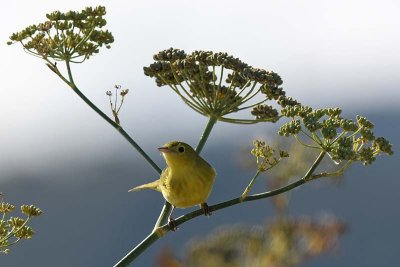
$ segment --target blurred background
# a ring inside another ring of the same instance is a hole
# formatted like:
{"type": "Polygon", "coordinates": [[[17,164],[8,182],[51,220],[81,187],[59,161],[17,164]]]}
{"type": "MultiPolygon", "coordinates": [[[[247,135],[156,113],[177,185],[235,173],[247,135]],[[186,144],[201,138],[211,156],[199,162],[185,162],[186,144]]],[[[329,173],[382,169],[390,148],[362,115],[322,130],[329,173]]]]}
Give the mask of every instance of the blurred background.
{"type": "MultiPolygon", "coordinates": [[[[87,96],[104,111],[111,115],[106,91],[118,84],[130,90],[120,115],[121,124],[161,167],[164,163],[156,148],[170,140],[183,140],[195,146],[208,120],[189,110],[167,87],[158,88],[152,79],[144,76],[142,67],[152,63],[152,54],[169,47],[180,48],[188,52],[199,50],[225,51],[253,66],[275,71],[282,77],[287,94],[312,107],[341,106],[346,116],[365,115],[375,123],[375,135],[387,137],[394,145],[395,156],[379,159],[370,167],[352,166],[342,179],[333,181],[321,179],[293,191],[282,215],[282,206],[270,200],[253,202],[215,212],[211,218],[201,217],[185,224],[175,233],[169,234],[141,256],[134,266],[203,266],[190,260],[201,252],[202,244],[214,245],[233,233],[229,240],[253,243],[252,236],[261,236],[272,244],[263,255],[272,253],[282,229],[291,229],[301,241],[294,261],[275,266],[294,266],[306,260],[301,266],[398,266],[400,232],[398,161],[400,81],[400,37],[398,12],[400,4],[396,1],[312,1],[133,1],[15,1],[3,6],[0,31],[1,112],[0,135],[0,190],[5,196],[5,200],[14,204],[35,204],[45,212],[31,223],[37,233],[32,240],[13,247],[9,255],[0,255],[0,266],[111,266],[143,239],[152,228],[162,206],[162,196],[155,192],[126,193],[130,187],[155,179],[157,175],[128,143],[87,106],[38,59],[27,55],[18,45],[6,46],[7,37],[28,25],[44,21],[46,12],[78,10],[90,5],[106,5],[108,13],[106,19],[115,39],[111,50],[103,50],[84,64],[72,66],[76,83],[87,96]],[[306,246],[312,237],[326,236],[314,250],[306,246]]],[[[239,165],[238,158],[249,156],[252,139],[259,138],[275,141],[278,122],[244,126],[217,123],[202,154],[217,169],[218,175],[209,203],[215,203],[238,196],[251,178],[256,167],[239,165]]],[[[276,176],[270,175],[260,178],[253,190],[259,192],[266,190],[276,176]]],[[[237,252],[237,247],[230,251],[216,251],[220,254],[237,252]]],[[[187,211],[178,210],[175,216],[187,211]]]]}

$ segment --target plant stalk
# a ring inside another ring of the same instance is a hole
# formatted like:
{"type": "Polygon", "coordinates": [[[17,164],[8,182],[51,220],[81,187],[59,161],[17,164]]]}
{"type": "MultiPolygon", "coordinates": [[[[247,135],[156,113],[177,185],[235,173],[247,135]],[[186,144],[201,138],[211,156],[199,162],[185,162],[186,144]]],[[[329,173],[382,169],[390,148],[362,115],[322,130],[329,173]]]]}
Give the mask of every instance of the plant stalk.
{"type": "Polygon", "coordinates": [[[242,194],[240,198],[243,200],[247,197],[255,181],[259,175],[260,173],[260,171],[257,171],[257,172],[252,179],[249,184],[246,188],[242,194]]]}
{"type": "Polygon", "coordinates": [[[217,117],[213,116],[211,116],[210,115],[209,120],[205,128],[197,146],[196,149],[195,149],[198,154],[200,154],[211,132],[213,128],[217,121],[217,117]]]}
{"type": "Polygon", "coordinates": [[[137,257],[153,244],[156,241],[160,238],[161,238],[161,235],[158,235],[156,231],[154,231],[149,235],[140,243],[134,248],[123,258],[117,263],[113,266],[116,267],[129,266],[133,260],[137,257]]]}

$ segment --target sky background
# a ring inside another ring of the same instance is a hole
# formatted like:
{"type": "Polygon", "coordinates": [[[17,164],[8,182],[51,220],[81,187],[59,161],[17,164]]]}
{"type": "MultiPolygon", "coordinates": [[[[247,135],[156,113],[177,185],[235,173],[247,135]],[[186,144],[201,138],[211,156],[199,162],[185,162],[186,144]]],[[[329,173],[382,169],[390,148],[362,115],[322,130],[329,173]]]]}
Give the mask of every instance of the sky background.
{"type": "MultiPolygon", "coordinates": [[[[141,219],[137,230],[129,230],[135,240],[120,242],[122,234],[108,237],[119,244],[103,262],[108,266],[130,249],[146,232],[159,211],[162,201],[156,194],[143,194],[135,198],[125,192],[129,187],[150,180],[155,174],[118,134],[90,109],[38,59],[27,55],[18,45],[7,46],[6,41],[11,34],[31,24],[43,22],[46,13],[56,10],[78,10],[90,5],[106,5],[108,28],[116,38],[111,50],[102,49],[100,53],[83,64],[73,66],[75,81],[81,89],[96,105],[109,114],[109,104],[105,92],[118,83],[130,90],[120,116],[125,129],[162,166],[163,162],[155,148],[170,140],[179,139],[195,144],[206,122],[205,118],[191,111],[167,88],[157,88],[153,80],[143,75],[142,67],[150,64],[154,53],[170,47],[184,49],[187,53],[196,50],[210,50],[227,52],[253,66],[277,72],[284,79],[283,87],[287,94],[312,107],[337,106],[343,107],[347,115],[368,114],[375,118],[376,134],[387,136],[396,145],[400,131],[394,120],[398,120],[400,93],[398,89],[400,82],[400,20],[398,16],[400,5],[398,1],[237,1],[22,1],[15,0],[4,5],[1,18],[0,39],[1,106],[0,141],[0,191],[6,194],[7,199],[16,203],[36,203],[41,207],[47,207],[48,218],[58,219],[73,228],[62,212],[56,213],[53,208],[86,202],[81,207],[80,215],[85,217],[84,208],[102,203],[110,209],[104,218],[89,212],[86,216],[100,221],[118,216],[118,222],[106,224],[113,229],[129,229],[130,212],[134,209],[128,205],[129,201],[148,201],[155,209],[141,219]],[[128,208],[126,217],[121,216],[121,209],[128,208]],[[120,204],[115,206],[103,199],[108,199],[120,204]]],[[[217,147],[229,148],[232,153],[255,137],[272,135],[274,129],[267,125],[250,126],[243,129],[238,126],[218,123],[203,153],[221,165],[219,173],[230,173],[224,168],[230,164],[221,162],[217,147]]],[[[18,256],[18,249],[27,253],[36,247],[47,248],[51,235],[40,225],[53,222],[42,217],[35,223],[38,233],[33,240],[14,248],[12,253],[18,256]]],[[[378,173],[379,168],[394,172],[398,157],[394,156],[385,163],[378,163],[362,175],[378,173]]],[[[81,261],[74,261],[74,266],[98,266],[87,255],[70,253],[81,261]]],[[[395,209],[396,220],[386,227],[386,234],[380,234],[384,243],[390,236],[390,231],[400,224],[397,207],[389,206],[395,209]]],[[[142,266],[150,266],[159,246],[144,256],[142,266]]],[[[372,254],[377,248],[372,246],[364,255],[372,255],[364,263],[382,258],[387,254],[372,254]]],[[[209,227],[238,221],[232,212],[230,219],[215,220],[209,227]]],[[[386,199],[384,194],[375,196],[384,203],[400,200],[394,190],[392,198],[386,199]]],[[[347,188],[334,192],[352,195],[356,186],[350,183],[347,188]]],[[[392,189],[399,185],[394,179],[387,179],[385,186],[392,189]]],[[[262,223],[266,216],[255,216],[248,220],[252,223],[262,223]]],[[[181,234],[179,241],[187,241],[192,235],[189,230],[181,234]]],[[[313,214],[325,207],[321,204],[304,211],[313,214]]],[[[66,240],[65,246],[53,244],[53,248],[74,250],[66,240]]],[[[346,219],[361,223],[364,217],[352,218],[350,209],[346,219]]],[[[235,192],[219,192],[220,200],[230,197],[235,192]]],[[[92,253],[107,254],[107,248],[96,247],[92,253]]],[[[342,264],[349,265],[351,257],[341,256],[342,264]]],[[[348,247],[353,249],[360,239],[352,239],[348,247]]],[[[374,189],[373,176],[365,188],[374,189]]],[[[167,239],[164,244],[170,243],[180,248],[172,239],[167,239]]],[[[367,242],[375,242],[358,233],[367,242]]],[[[372,229],[367,227],[364,233],[370,233],[372,229]]],[[[356,198],[368,197],[367,193],[356,198]]],[[[10,256],[10,263],[17,259],[10,256]]],[[[319,190],[315,187],[306,192],[319,190]]],[[[49,263],[41,266],[54,266],[49,263]]]]}

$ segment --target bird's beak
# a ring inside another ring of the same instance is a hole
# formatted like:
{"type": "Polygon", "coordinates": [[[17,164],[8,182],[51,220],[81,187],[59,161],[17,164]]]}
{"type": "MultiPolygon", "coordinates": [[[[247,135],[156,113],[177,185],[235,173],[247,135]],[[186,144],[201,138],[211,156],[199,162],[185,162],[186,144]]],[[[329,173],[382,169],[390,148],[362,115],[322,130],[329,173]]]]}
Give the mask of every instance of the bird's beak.
{"type": "Polygon", "coordinates": [[[167,147],[159,147],[158,150],[162,153],[169,153],[172,151],[167,147]]]}

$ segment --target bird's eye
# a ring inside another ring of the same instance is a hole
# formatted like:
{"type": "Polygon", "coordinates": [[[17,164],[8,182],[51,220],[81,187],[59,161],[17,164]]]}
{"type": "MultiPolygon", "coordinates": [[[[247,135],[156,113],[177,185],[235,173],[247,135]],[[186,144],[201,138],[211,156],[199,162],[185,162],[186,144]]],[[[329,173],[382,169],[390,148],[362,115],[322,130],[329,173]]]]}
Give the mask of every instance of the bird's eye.
{"type": "Polygon", "coordinates": [[[178,151],[181,153],[183,153],[185,150],[186,149],[182,146],[178,148],[178,151]]]}

